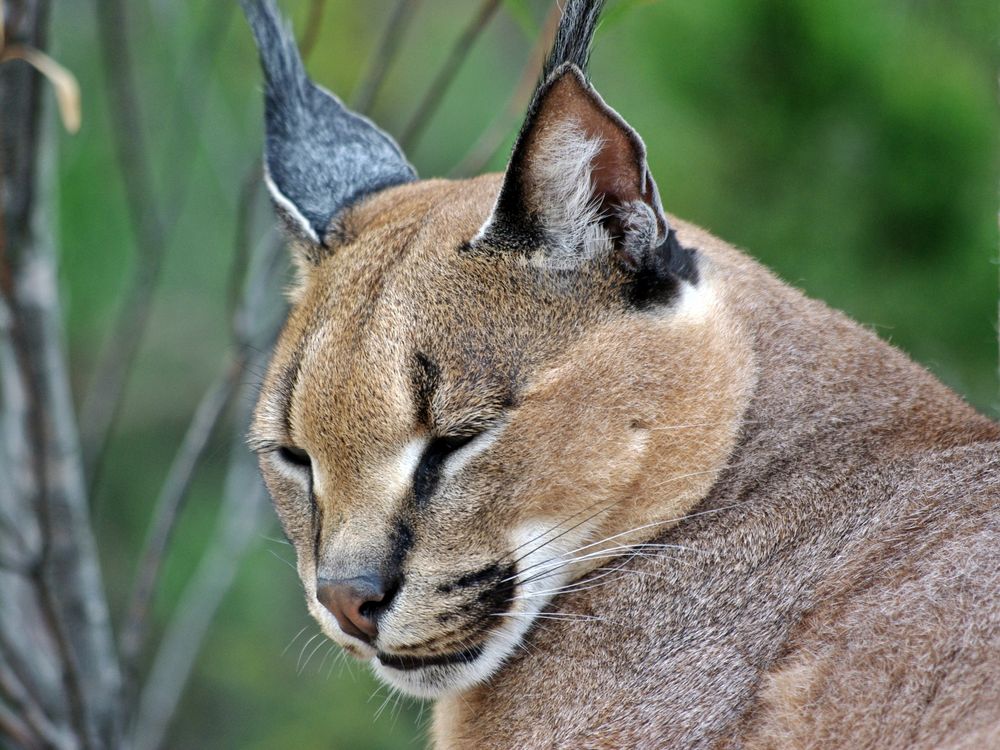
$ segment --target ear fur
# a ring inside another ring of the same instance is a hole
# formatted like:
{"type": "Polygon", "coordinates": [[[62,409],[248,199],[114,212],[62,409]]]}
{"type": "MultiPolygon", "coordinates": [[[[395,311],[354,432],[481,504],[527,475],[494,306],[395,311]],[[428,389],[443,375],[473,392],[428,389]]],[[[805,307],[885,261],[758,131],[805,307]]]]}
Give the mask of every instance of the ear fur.
{"type": "Polygon", "coordinates": [[[388,187],[416,179],[416,174],[393,139],[368,119],[347,109],[337,97],[312,82],[307,76],[292,34],[271,0],[241,0],[241,4],[255,37],[265,78],[265,179],[276,209],[292,238],[305,245],[310,256],[317,255],[307,249],[325,248],[332,223],[342,211],[365,196],[388,187]]]}
{"type": "Polygon", "coordinates": [[[560,266],[572,265],[586,258],[615,250],[627,267],[640,267],[644,255],[666,241],[669,227],[646,162],[645,147],[640,137],[598,94],[575,63],[563,63],[539,89],[511,157],[494,211],[473,242],[508,249],[543,248],[547,262],[560,266]]]}

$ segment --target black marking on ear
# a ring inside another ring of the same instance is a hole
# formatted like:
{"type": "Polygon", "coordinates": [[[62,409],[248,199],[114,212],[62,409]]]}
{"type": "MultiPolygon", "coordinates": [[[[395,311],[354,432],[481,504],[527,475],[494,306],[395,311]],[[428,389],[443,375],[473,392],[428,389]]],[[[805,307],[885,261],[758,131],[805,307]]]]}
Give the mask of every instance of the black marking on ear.
{"type": "Polygon", "coordinates": [[[641,310],[671,302],[679,295],[681,281],[696,284],[698,280],[698,272],[695,260],[695,251],[684,247],[678,242],[675,231],[670,230],[663,243],[640,257],[640,266],[631,265],[625,269],[629,279],[624,289],[624,295],[629,306],[641,310]]]}
{"type": "Polygon", "coordinates": [[[693,285],[697,285],[700,278],[697,262],[697,249],[684,247],[677,241],[675,233],[671,230],[668,240],[673,239],[670,257],[670,270],[681,279],[693,285]]]}
{"type": "Polygon", "coordinates": [[[630,252],[637,255],[665,241],[669,227],[654,180],[648,166],[645,146],[639,134],[606,102],[588,81],[585,72],[574,59],[585,63],[590,38],[575,39],[580,26],[591,30],[601,3],[571,2],[567,6],[559,32],[576,41],[565,49],[556,46],[549,63],[569,59],[553,66],[548,78],[538,87],[513,149],[493,211],[473,242],[508,251],[526,249],[532,252],[543,251],[564,265],[586,260],[590,225],[598,222],[630,252]]]}
{"type": "Polygon", "coordinates": [[[551,51],[546,60],[523,123],[515,143],[489,228],[487,244],[492,250],[529,253],[536,250],[548,240],[548,234],[537,216],[523,208],[532,204],[525,190],[528,166],[525,162],[525,146],[546,92],[553,84],[557,71],[575,66],[582,78],[586,78],[591,45],[605,0],[566,0],[551,51]]]}
{"type": "Polygon", "coordinates": [[[414,356],[415,362],[411,372],[411,381],[414,391],[414,399],[418,423],[427,428],[431,427],[432,413],[432,401],[439,384],[440,376],[440,370],[437,364],[426,354],[418,351],[414,356]]]}

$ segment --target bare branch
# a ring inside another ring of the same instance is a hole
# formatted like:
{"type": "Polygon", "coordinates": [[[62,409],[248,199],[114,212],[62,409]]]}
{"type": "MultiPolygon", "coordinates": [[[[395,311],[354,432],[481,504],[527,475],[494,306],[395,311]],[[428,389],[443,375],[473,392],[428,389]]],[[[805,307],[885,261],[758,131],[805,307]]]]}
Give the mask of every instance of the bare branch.
{"type": "Polygon", "coordinates": [[[515,90],[508,101],[503,111],[481,135],[458,164],[452,169],[451,174],[459,177],[479,174],[501,146],[509,133],[521,118],[531,99],[536,84],[544,63],[546,51],[550,48],[561,17],[561,9],[559,3],[553,3],[544,23],[543,29],[532,49],[515,90]]]}
{"type": "MultiPolygon", "coordinates": [[[[135,750],[154,750],[162,746],[166,732],[205,636],[223,597],[230,587],[246,549],[258,535],[266,512],[266,497],[254,459],[244,445],[243,437],[253,394],[248,392],[242,417],[235,432],[223,503],[219,511],[216,531],[168,626],[141,697],[132,739],[135,750]]],[[[255,364],[261,364],[264,358],[259,356],[255,364]]]]}
{"type": "Polygon", "coordinates": [[[82,407],[80,420],[86,473],[93,487],[109,434],[116,417],[129,368],[137,350],[151,310],[152,291],[158,277],[167,246],[165,225],[159,211],[151,168],[147,160],[138,99],[131,76],[133,67],[127,38],[128,14],[124,0],[98,0],[97,6],[100,46],[109,93],[111,126],[119,167],[124,183],[126,199],[138,249],[132,280],[94,372],[92,383],[82,407]]]}
{"type": "Polygon", "coordinates": [[[502,3],[502,0],[485,0],[472,20],[455,43],[448,57],[436,76],[412,118],[400,137],[400,143],[405,153],[409,150],[420,136],[436,110],[444,94],[466,58],[475,42],[483,32],[502,3]]]}
{"type": "MultiPolygon", "coordinates": [[[[43,646],[40,650],[38,641],[47,639],[48,634],[36,633],[29,643],[27,638],[19,638],[15,644],[16,632],[5,622],[0,629],[0,691],[13,701],[36,706],[42,711],[58,703],[57,687],[53,678],[46,679],[37,674],[40,670],[40,660],[35,657],[30,665],[25,661],[24,656],[30,654],[36,655],[43,650],[49,652],[53,649],[43,646]],[[44,683],[47,689],[43,690],[39,683],[44,683]]],[[[35,607],[26,596],[22,597],[9,586],[4,586],[5,601],[20,604],[24,611],[21,616],[22,620],[34,620],[35,607]]],[[[27,581],[27,585],[32,586],[33,582],[27,581]]],[[[37,594],[31,592],[32,598],[37,594]]]]}
{"type": "Polygon", "coordinates": [[[399,49],[403,33],[419,4],[419,0],[397,0],[389,18],[382,36],[353,102],[354,109],[362,113],[369,112],[382,85],[389,68],[399,49]]]}
{"type": "MultiPolygon", "coordinates": [[[[256,382],[246,387],[240,403],[244,406],[235,427],[223,501],[219,511],[216,531],[168,626],[142,693],[132,733],[133,745],[140,750],[160,747],[215,612],[232,582],[246,548],[257,535],[266,505],[266,497],[255,462],[244,441],[257,387],[256,382]]],[[[233,316],[234,339],[239,350],[246,355],[245,370],[258,372],[278,331],[265,313],[265,298],[276,291],[283,246],[272,237],[262,251],[256,254],[238,306],[233,316]]],[[[253,221],[252,200],[241,225],[237,227],[236,242],[247,242],[253,221]]]]}
{"type": "MultiPolygon", "coordinates": [[[[68,703],[77,737],[87,747],[109,747],[119,740],[117,706],[119,683],[117,663],[111,641],[107,608],[90,525],[65,358],[62,350],[55,254],[39,198],[50,192],[37,189],[36,170],[40,138],[40,77],[26,66],[0,66],[0,179],[4,198],[0,258],[0,287],[6,307],[8,337],[0,351],[3,361],[3,418],[8,468],[18,472],[9,482],[18,513],[35,514],[40,538],[39,563],[32,568],[30,579],[38,606],[40,630],[47,630],[58,653],[64,699],[68,703]],[[11,451],[26,453],[10,461],[11,451]]],[[[44,51],[48,5],[47,0],[7,0],[7,41],[44,51]]],[[[38,643],[34,633],[19,633],[17,640],[4,646],[15,654],[28,654],[38,643]]],[[[8,597],[12,578],[7,576],[3,595],[8,597]]]]}
{"type": "Polygon", "coordinates": [[[246,175],[241,185],[237,205],[234,256],[229,272],[227,286],[227,308],[231,321],[235,323],[235,315],[246,279],[247,266],[251,247],[251,232],[255,202],[260,194],[263,183],[262,159],[258,157],[246,175]]]}
{"type": "Polygon", "coordinates": [[[225,370],[207,390],[197,408],[158,497],[153,514],[154,519],[147,537],[120,638],[120,644],[123,668],[130,679],[134,676],[137,662],[148,634],[149,609],[165,554],[182,505],[186,498],[196,469],[208,444],[209,439],[231,400],[245,367],[245,357],[240,353],[233,358],[225,370]]]}
{"type": "Polygon", "coordinates": [[[267,331],[264,296],[277,289],[277,258],[283,257],[281,244],[273,241],[258,255],[255,267],[249,264],[250,230],[255,220],[254,201],[259,191],[256,178],[261,174],[259,160],[249,173],[240,197],[240,208],[235,235],[234,258],[230,273],[230,299],[238,298],[232,317],[233,346],[229,365],[208,390],[200,403],[172,465],[157,501],[150,530],[140,563],[121,636],[122,659],[130,681],[134,681],[138,662],[148,636],[150,609],[172,533],[189,490],[192,478],[203,457],[211,435],[233,397],[251,359],[259,354],[258,345],[273,342],[274,331],[267,331]]]}
{"type": "MultiPolygon", "coordinates": [[[[24,722],[24,727],[37,741],[34,746],[60,749],[73,747],[72,738],[60,730],[45,716],[41,707],[35,703],[13,673],[1,659],[0,662],[0,695],[24,722]]],[[[4,729],[1,722],[0,729],[4,729]]]]}
{"type": "Polygon", "coordinates": [[[17,747],[33,750],[37,748],[41,750],[43,744],[40,738],[29,730],[27,726],[21,722],[13,712],[5,708],[4,704],[0,702],[0,734],[7,737],[17,743],[17,747]]]}
{"type": "Polygon", "coordinates": [[[326,0],[311,0],[307,22],[305,31],[299,43],[303,59],[308,59],[312,52],[318,40],[322,19],[326,4],[326,0]]]}
{"type": "MultiPolygon", "coordinates": [[[[175,137],[167,150],[167,160],[181,177],[171,192],[171,203],[165,208],[155,184],[144,141],[139,101],[131,75],[132,67],[127,35],[127,16],[125,0],[98,0],[97,5],[101,53],[109,92],[110,116],[119,168],[125,185],[126,198],[137,249],[132,277],[95,368],[81,412],[81,424],[86,474],[92,489],[96,486],[104,453],[120,407],[127,380],[147,324],[161,265],[170,243],[166,228],[175,224],[188,194],[187,186],[193,157],[192,140],[181,128],[174,128],[175,137]]],[[[188,85],[188,81],[203,79],[206,60],[214,54],[235,6],[224,2],[209,4],[211,16],[194,47],[189,71],[183,78],[177,111],[197,109],[189,100],[200,91],[202,101],[207,87],[188,85]]],[[[196,110],[190,118],[197,122],[196,110]]]]}

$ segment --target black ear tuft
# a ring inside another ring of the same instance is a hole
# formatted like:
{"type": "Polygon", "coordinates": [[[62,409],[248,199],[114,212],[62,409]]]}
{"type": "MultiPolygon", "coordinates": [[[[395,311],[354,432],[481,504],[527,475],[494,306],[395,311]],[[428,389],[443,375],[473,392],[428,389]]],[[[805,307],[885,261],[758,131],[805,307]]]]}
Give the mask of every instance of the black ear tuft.
{"type": "Polygon", "coordinates": [[[606,103],[586,78],[585,67],[603,3],[598,0],[568,0],[545,69],[545,76],[537,89],[509,161],[494,211],[472,242],[502,249],[527,251],[553,265],[568,267],[599,254],[615,253],[627,269],[643,268],[651,259],[646,257],[665,242],[669,229],[655,183],[648,169],[645,147],[637,132],[606,103]]]}
{"type": "Polygon", "coordinates": [[[546,81],[564,64],[572,64],[585,73],[587,70],[591,45],[604,4],[603,0],[568,0],[565,5],[553,45],[543,70],[542,82],[546,81]]]}
{"type": "Polygon", "coordinates": [[[363,197],[388,187],[416,179],[416,174],[392,138],[366,118],[349,110],[332,94],[314,84],[307,76],[292,34],[281,18],[272,0],[240,0],[256,41],[265,77],[265,157],[266,179],[276,207],[293,237],[315,246],[323,246],[331,224],[340,212],[363,197]]]}
{"type": "Polygon", "coordinates": [[[574,63],[565,63],[540,87],[515,146],[494,211],[473,242],[504,248],[543,253],[549,263],[569,267],[596,255],[616,251],[628,267],[641,265],[641,256],[665,241],[669,227],[646,161],[645,146],[636,132],[601,98],[574,63]]]}

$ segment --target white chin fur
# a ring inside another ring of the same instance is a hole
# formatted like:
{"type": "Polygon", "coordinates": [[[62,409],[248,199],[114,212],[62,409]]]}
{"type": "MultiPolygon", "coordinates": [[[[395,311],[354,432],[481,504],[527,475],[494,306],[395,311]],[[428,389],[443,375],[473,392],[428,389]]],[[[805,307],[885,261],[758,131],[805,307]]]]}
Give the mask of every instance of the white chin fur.
{"type": "Polygon", "coordinates": [[[568,583],[569,571],[562,563],[571,559],[567,553],[581,543],[586,524],[570,533],[554,538],[566,529],[562,526],[554,528],[549,524],[534,523],[518,529],[514,536],[515,555],[524,556],[518,562],[518,584],[511,609],[496,618],[500,622],[489,634],[478,657],[469,662],[402,670],[385,666],[375,656],[369,661],[374,673],[391,686],[407,694],[421,698],[436,698],[460,692],[484,682],[497,672],[516,651],[538,615],[549,603],[557,591],[568,583]]]}

